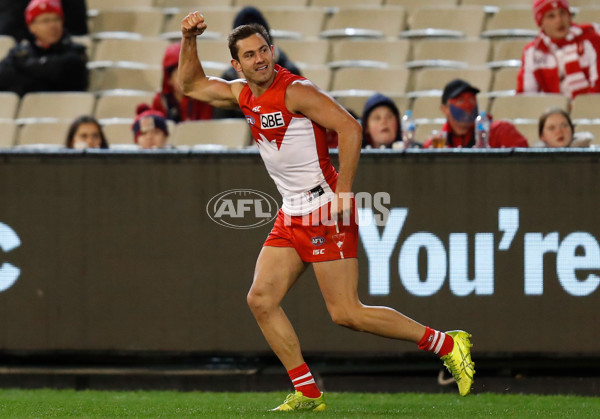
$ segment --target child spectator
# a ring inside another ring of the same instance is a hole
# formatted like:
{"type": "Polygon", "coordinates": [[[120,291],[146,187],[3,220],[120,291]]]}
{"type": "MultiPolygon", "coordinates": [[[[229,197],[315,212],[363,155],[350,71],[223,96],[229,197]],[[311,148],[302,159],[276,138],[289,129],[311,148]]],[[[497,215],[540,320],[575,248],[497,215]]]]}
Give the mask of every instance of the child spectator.
{"type": "Polygon", "coordinates": [[[393,144],[401,144],[401,130],[400,113],[396,105],[390,98],[378,93],[369,98],[365,104],[361,120],[363,132],[363,148],[369,146],[373,148],[393,148],[393,144]]]}
{"type": "Polygon", "coordinates": [[[105,149],[110,148],[101,126],[96,119],[91,116],[84,115],[75,119],[69,128],[65,144],[67,148],[81,149],[92,148],[98,148],[105,149]]]}
{"type": "Polygon", "coordinates": [[[134,137],[134,141],[141,149],[156,149],[171,148],[168,144],[169,131],[167,125],[167,120],[161,112],[149,109],[147,105],[139,105],[137,111],[138,114],[132,126],[134,137]]]}
{"type": "Polygon", "coordinates": [[[522,56],[522,65],[517,78],[517,93],[531,93],[535,92],[556,93],[562,93],[572,98],[584,93],[600,93],[600,62],[597,58],[600,54],[600,26],[596,24],[576,24],[571,21],[571,16],[568,0],[533,0],[533,10],[536,21],[541,30],[535,39],[525,46],[522,56]]]}

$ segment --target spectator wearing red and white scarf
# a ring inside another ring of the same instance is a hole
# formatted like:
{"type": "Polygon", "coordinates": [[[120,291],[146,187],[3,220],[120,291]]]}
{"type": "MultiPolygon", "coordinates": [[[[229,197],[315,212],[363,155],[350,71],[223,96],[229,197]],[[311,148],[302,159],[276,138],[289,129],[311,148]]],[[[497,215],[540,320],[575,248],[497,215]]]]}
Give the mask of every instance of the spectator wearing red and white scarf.
{"type": "Polygon", "coordinates": [[[535,19],[541,30],[535,39],[524,47],[522,58],[522,65],[517,78],[517,93],[532,93],[536,92],[555,93],[562,93],[572,98],[580,94],[589,93],[600,93],[600,24],[576,24],[572,22],[568,0],[533,0],[533,10],[535,19]]]}

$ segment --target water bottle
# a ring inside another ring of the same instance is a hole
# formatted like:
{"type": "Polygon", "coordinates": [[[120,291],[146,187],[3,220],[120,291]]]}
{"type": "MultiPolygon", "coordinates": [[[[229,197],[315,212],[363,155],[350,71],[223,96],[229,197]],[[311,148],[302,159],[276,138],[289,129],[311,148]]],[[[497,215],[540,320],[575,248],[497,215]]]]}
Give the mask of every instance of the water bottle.
{"type": "Polygon", "coordinates": [[[481,111],[477,117],[475,121],[475,138],[476,142],[475,144],[475,148],[489,148],[490,119],[487,115],[485,111],[481,111]]]}
{"type": "Polygon", "coordinates": [[[402,119],[402,137],[405,149],[410,148],[414,142],[415,138],[415,121],[412,115],[412,111],[407,109],[402,119]]]}

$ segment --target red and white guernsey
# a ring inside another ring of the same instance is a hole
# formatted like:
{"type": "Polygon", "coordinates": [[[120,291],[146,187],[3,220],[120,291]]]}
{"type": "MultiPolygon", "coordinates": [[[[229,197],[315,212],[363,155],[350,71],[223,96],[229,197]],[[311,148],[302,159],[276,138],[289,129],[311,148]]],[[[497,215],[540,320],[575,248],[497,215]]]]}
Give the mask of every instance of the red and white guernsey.
{"type": "Polygon", "coordinates": [[[253,136],[269,174],[274,181],[283,199],[282,209],[287,215],[298,216],[310,213],[333,199],[337,177],[337,173],[330,160],[326,138],[326,130],[303,115],[290,112],[285,105],[285,93],[288,86],[296,82],[309,82],[305,78],[292,74],[288,70],[275,65],[276,76],[271,86],[259,97],[255,97],[247,84],[242,90],[237,100],[250,126],[253,136]]]}

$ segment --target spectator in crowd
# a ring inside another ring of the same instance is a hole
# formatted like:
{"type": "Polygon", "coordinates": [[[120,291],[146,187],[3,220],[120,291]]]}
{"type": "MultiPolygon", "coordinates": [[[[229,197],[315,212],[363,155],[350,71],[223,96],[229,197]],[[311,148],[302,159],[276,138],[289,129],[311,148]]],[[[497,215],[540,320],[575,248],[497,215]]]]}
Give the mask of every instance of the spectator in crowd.
{"type": "MultiPolygon", "coordinates": [[[[271,35],[269,26],[266,20],[260,11],[256,7],[248,6],[240,10],[233,22],[233,28],[247,24],[256,23],[262,25],[271,35]]],[[[275,63],[287,69],[294,74],[301,75],[301,73],[297,66],[289,59],[283,50],[274,45],[275,59],[275,63]]],[[[239,109],[232,109],[214,108],[214,118],[243,118],[244,116],[239,109]]],[[[238,74],[232,66],[220,76],[226,80],[232,80],[240,78],[244,78],[243,74],[238,74]]]]}
{"type": "MultiPolygon", "coordinates": [[[[475,120],[478,114],[478,108],[476,95],[480,90],[461,79],[455,79],[448,83],[443,90],[441,110],[447,119],[442,129],[442,133],[445,133],[446,141],[446,147],[453,148],[469,148],[475,146],[475,120]]],[[[508,121],[492,121],[489,136],[489,147],[493,148],[514,147],[528,147],[527,139],[508,121]]],[[[429,138],[422,147],[430,149],[433,145],[433,139],[429,138]]]]}
{"type": "Polygon", "coordinates": [[[541,29],[536,38],[525,46],[522,56],[522,65],[517,78],[517,93],[543,92],[548,93],[561,93],[573,98],[582,93],[600,93],[600,24],[576,24],[572,22],[568,0],[533,0],[533,10],[536,22],[541,29]]]}
{"type": "Polygon", "coordinates": [[[573,147],[584,148],[589,147],[595,136],[590,132],[585,132],[575,133],[575,127],[568,113],[564,110],[560,108],[551,108],[539,117],[538,127],[539,143],[535,146],[553,148],[568,147],[573,147]]]}
{"type": "Polygon", "coordinates": [[[25,40],[11,49],[8,54],[0,63],[0,91],[12,91],[20,95],[37,91],[85,91],[88,86],[87,56],[84,46],[73,43],[70,37],[64,30],[63,23],[64,15],[60,0],[32,0],[27,7],[25,13],[25,20],[30,32],[35,37],[34,41],[25,40]]]}
{"type": "Polygon", "coordinates": [[[91,116],[85,115],[76,118],[70,126],[67,134],[66,143],[67,148],[81,149],[92,148],[98,148],[105,149],[110,148],[101,126],[97,120],[91,116]]]}
{"type": "Polygon", "coordinates": [[[361,119],[362,123],[363,138],[362,147],[381,148],[394,148],[394,144],[401,144],[401,123],[399,110],[395,104],[390,98],[377,92],[366,101],[361,119]]]}
{"type": "Polygon", "coordinates": [[[134,137],[134,141],[141,149],[156,149],[171,148],[168,144],[169,130],[168,132],[167,120],[164,114],[158,111],[149,109],[148,105],[139,105],[137,111],[138,114],[132,126],[134,137]]]}
{"type": "MultiPolygon", "coordinates": [[[[25,38],[33,39],[28,30],[26,23],[22,18],[30,0],[0,0],[0,34],[12,36],[18,42],[25,38]]],[[[72,35],[84,35],[88,33],[87,20],[87,10],[85,0],[61,0],[62,7],[64,12],[64,21],[65,29],[72,35]]]]}
{"type": "Polygon", "coordinates": [[[184,95],[177,80],[179,56],[181,47],[179,42],[169,45],[165,53],[163,60],[163,75],[162,90],[155,95],[151,108],[164,114],[169,119],[177,123],[189,120],[194,120],[211,119],[213,110],[211,106],[203,102],[198,101],[184,95]]]}

